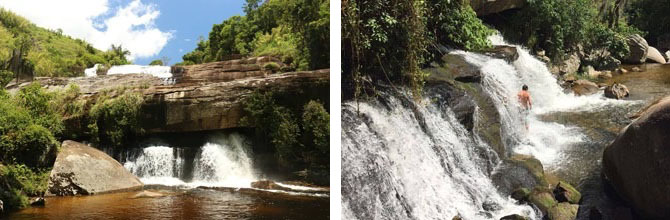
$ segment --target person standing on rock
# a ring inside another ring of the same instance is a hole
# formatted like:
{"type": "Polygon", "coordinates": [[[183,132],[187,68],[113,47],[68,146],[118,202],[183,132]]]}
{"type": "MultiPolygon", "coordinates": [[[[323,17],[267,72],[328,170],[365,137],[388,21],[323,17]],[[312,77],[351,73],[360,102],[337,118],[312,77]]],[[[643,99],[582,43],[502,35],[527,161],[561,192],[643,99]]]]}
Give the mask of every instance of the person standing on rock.
{"type": "Polygon", "coordinates": [[[532,108],[532,104],[529,92],[528,91],[528,87],[527,85],[523,85],[521,90],[517,95],[517,96],[522,108],[521,109],[522,119],[524,122],[526,130],[530,129],[529,128],[528,123],[528,117],[532,108]]]}

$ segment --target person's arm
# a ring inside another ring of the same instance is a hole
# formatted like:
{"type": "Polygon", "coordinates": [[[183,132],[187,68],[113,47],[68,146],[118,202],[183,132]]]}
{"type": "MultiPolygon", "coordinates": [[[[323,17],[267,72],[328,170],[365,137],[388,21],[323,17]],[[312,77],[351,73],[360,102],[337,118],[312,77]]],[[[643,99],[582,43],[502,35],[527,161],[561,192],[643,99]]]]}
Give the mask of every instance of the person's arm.
{"type": "Polygon", "coordinates": [[[529,94],[528,99],[529,109],[532,109],[532,103],[530,95],[529,94]]]}

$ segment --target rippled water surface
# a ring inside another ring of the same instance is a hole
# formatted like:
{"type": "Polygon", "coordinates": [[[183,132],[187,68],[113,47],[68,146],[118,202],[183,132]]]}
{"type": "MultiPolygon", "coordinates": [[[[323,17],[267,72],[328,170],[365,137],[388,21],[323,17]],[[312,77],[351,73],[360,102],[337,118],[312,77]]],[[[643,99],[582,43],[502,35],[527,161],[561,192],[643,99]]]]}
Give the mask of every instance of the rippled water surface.
{"type": "Polygon", "coordinates": [[[46,198],[46,207],[30,207],[3,217],[6,219],[71,219],[75,220],[94,219],[211,219],[329,219],[329,197],[293,196],[283,194],[262,192],[258,193],[238,192],[232,192],[208,189],[195,189],[187,190],[171,189],[151,190],[166,195],[156,198],[133,198],[139,192],[131,192],[99,195],[93,196],[63,197],[52,197],[46,198]]]}

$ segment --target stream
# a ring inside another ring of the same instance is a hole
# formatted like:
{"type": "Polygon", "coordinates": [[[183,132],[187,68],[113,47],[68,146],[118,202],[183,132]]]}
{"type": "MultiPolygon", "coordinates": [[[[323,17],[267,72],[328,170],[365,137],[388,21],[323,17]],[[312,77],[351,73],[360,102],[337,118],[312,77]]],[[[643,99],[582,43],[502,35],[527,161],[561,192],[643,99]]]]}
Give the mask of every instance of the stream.
{"type": "MultiPolygon", "coordinates": [[[[486,168],[500,163],[500,158],[491,155],[491,147],[482,142],[478,136],[467,131],[459,124],[450,108],[430,104],[432,99],[414,101],[406,90],[394,93],[379,92],[376,99],[345,102],[342,106],[342,214],[345,219],[450,219],[456,215],[466,219],[498,219],[506,215],[519,214],[534,219],[541,219],[540,212],[527,205],[519,204],[497,191],[486,168]]],[[[535,58],[524,48],[518,46],[519,59],[511,63],[473,52],[457,51],[449,52],[464,57],[467,62],[478,67],[482,74],[482,86],[485,93],[492,99],[500,116],[502,142],[509,153],[531,155],[540,160],[546,172],[575,185],[583,194],[578,219],[588,219],[589,210],[594,207],[601,211],[606,220],[626,209],[619,199],[608,196],[600,178],[602,151],[631,120],[627,118],[657,98],[670,94],[670,65],[645,64],[641,66],[642,72],[631,72],[603,81],[609,84],[617,82],[627,85],[632,95],[624,100],[606,99],[602,90],[593,95],[577,96],[561,87],[544,63],[535,58]],[[524,84],[529,86],[534,108],[526,118],[522,118],[515,95],[524,84]],[[525,130],[524,120],[530,128],[525,130]]],[[[500,35],[489,38],[494,45],[508,45],[500,35]]]]}
{"type": "Polygon", "coordinates": [[[290,181],[297,179],[291,172],[278,169],[277,163],[272,153],[259,151],[245,135],[235,132],[207,132],[184,133],[157,135],[140,140],[128,148],[117,150],[110,148],[102,148],[105,152],[119,161],[124,167],[137,176],[145,185],[143,192],[129,192],[84,196],[60,197],[46,197],[46,207],[30,207],[2,216],[6,219],[327,219],[329,215],[329,189],[305,185],[290,181]],[[284,189],[265,189],[252,187],[252,182],[261,180],[273,180],[284,189]]]}

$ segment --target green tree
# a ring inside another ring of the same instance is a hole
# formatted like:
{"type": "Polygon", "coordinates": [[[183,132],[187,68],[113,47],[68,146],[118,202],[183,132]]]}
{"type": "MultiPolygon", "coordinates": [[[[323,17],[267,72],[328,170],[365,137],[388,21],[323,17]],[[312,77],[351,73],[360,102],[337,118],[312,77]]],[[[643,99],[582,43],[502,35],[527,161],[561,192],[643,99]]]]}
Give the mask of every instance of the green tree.
{"type": "Polygon", "coordinates": [[[155,60],[154,60],[149,63],[149,65],[156,65],[160,66],[164,65],[163,61],[159,59],[155,60]]]}

